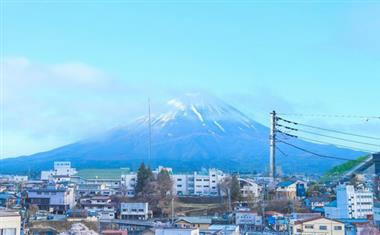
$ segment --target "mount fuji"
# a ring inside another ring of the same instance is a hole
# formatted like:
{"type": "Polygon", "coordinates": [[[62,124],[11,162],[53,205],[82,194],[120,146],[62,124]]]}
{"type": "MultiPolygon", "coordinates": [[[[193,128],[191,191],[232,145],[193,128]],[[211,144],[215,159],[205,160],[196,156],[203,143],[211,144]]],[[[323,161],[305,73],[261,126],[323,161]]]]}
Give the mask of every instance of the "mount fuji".
{"type": "MultiPolygon", "coordinates": [[[[203,168],[215,167],[227,171],[263,172],[267,170],[269,146],[269,128],[255,121],[232,106],[215,97],[193,93],[167,101],[168,111],[151,117],[151,154],[149,158],[149,116],[144,116],[139,118],[127,125],[109,130],[102,134],[74,143],[48,151],[20,157],[1,160],[0,173],[7,173],[26,172],[31,169],[36,170],[50,169],[54,161],[71,161],[73,166],[78,169],[91,168],[111,168],[130,167],[135,170],[142,161],[154,167],[161,165],[171,167],[176,171],[186,171],[199,170],[203,168]]],[[[284,172],[291,173],[307,172],[312,173],[320,173],[342,162],[338,160],[319,158],[288,146],[280,146],[286,156],[278,154],[277,163],[284,172]]],[[[296,139],[288,141],[306,149],[335,156],[343,156],[347,158],[356,158],[364,153],[329,145],[322,145],[296,139]]]]}

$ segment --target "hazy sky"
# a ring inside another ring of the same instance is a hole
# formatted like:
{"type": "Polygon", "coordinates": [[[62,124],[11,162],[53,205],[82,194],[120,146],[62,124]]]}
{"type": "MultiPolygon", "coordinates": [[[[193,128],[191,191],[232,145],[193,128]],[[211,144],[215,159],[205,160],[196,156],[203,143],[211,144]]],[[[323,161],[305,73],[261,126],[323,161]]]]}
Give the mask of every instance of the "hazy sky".
{"type": "MultiPolygon", "coordinates": [[[[123,125],[135,117],[146,113],[146,100],[150,95],[153,105],[153,112],[159,112],[162,103],[169,98],[188,91],[199,91],[211,93],[238,107],[263,124],[268,125],[268,111],[275,109],[281,112],[362,115],[367,116],[380,115],[380,1],[335,1],[331,3],[324,1],[308,3],[297,1],[186,1],[179,3],[175,1],[149,1],[145,3],[122,1],[86,1],[65,3],[57,1],[17,1],[5,0],[2,4],[2,111],[3,115],[1,157],[8,157],[48,150],[119,125],[123,125]]],[[[326,119],[314,117],[304,119],[305,122],[379,136],[380,120],[348,119],[326,119]]]]}

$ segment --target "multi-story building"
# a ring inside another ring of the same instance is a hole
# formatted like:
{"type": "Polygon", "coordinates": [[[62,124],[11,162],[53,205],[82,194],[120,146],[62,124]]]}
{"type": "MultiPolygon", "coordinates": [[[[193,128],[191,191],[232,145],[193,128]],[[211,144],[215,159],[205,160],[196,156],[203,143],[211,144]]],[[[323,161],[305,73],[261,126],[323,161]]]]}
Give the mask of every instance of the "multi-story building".
{"type": "Polygon", "coordinates": [[[378,202],[374,204],[373,213],[374,211],[373,218],[375,223],[380,229],[380,203],[378,202]]]}
{"type": "Polygon", "coordinates": [[[87,198],[83,198],[80,200],[80,204],[82,208],[89,212],[89,214],[93,214],[97,216],[100,219],[114,219],[116,211],[114,203],[112,203],[111,198],[107,196],[95,196],[93,197],[87,198]]]}
{"type": "Polygon", "coordinates": [[[219,195],[219,190],[218,186],[223,180],[226,176],[222,171],[215,169],[210,169],[206,172],[200,172],[202,173],[195,172],[192,174],[172,174],[173,184],[173,190],[175,194],[180,195],[195,195],[210,196],[214,196],[219,195]]]}
{"type": "Polygon", "coordinates": [[[41,171],[41,180],[59,182],[66,182],[70,181],[71,176],[75,175],[77,172],[75,168],[71,168],[71,162],[54,162],[54,168],[53,170],[45,171],[41,171]]]}
{"type": "Polygon", "coordinates": [[[365,218],[369,215],[373,215],[373,193],[369,189],[365,188],[360,188],[356,189],[353,185],[342,184],[337,186],[336,190],[337,194],[336,196],[337,200],[329,204],[324,207],[326,217],[331,218],[365,218]]]}
{"type": "Polygon", "coordinates": [[[258,198],[260,195],[262,188],[262,187],[253,180],[251,179],[239,179],[240,183],[241,195],[243,198],[253,197],[254,198],[258,198]]]}
{"type": "Polygon", "coordinates": [[[121,176],[121,190],[126,196],[131,197],[135,196],[135,188],[137,181],[137,174],[135,173],[129,173],[131,174],[126,174],[121,176]]]}
{"type": "MultiPolygon", "coordinates": [[[[167,170],[171,175],[173,182],[173,187],[172,191],[178,195],[192,195],[211,196],[215,196],[219,194],[219,190],[218,186],[223,180],[226,176],[222,171],[215,169],[210,169],[207,171],[200,172],[195,172],[191,174],[171,174],[172,172],[171,168],[160,167],[154,171],[155,175],[163,169],[167,170]]],[[[135,194],[135,186],[137,182],[137,173],[129,173],[121,176],[121,191],[124,191],[124,194],[132,198],[135,194]]]]}
{"type": "Polygon", "coordinates": [[[50,185],[48,186],[39,188],[31,189],[27,190],[27,203],[32,204],[38,206],[39,210],[44,210],[60,214],[63,214],[67,210],[73,208],[75,204],[75,200],[74,189],[70,187],[65,187],[57,185],[50,185]]]}
{"type": "Polygon", "coordinates": [[[120,213],[121,219],[135,219],[144,220],[148,219],[150,214],[151,214],[148,208],[148,203],[146,202],[132,202],[130,203],[121,203],[120,206],[120,213]]]}
{"type": "Polygon", "coordinates": [[[28,176],[16,175],[0,175],[0,183],[6,182],[19,183],[27,182],[28,180],[28,176]]]}
{"type": "Polygon", "coordinates": [[[290,224],[290,230],[292,235],[308,235],[312,234],[335,235],[344,235],[345,233],[345,228],[344,223],[343,223],[339,221],[322,217],[314,217],[316,218],[312,218],[304,220],[299,220],[295,221],[290,224]]]}
{"type": "Polygon", "coordinates": [[[14,211],[4,210],[0,210],[0,234],[3,235],[20,235],[21,221],[21,217],[18,212],[14,211]]]}

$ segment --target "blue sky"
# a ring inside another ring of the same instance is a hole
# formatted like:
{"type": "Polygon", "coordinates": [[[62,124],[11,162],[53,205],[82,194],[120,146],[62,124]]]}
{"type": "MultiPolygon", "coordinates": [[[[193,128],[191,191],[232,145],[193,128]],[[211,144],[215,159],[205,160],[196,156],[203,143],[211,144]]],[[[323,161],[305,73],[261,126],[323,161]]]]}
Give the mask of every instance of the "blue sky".
{"type": "MultiPolygon", "coordinates": [[[[235,105],[262,123],[267,124],[268,112],[273,109],[283,112],[369,115],[380,115],[380,1],[314,1],[309,3],[302,1],[151,1],[147,2],[127,1],[81,1],[81,3],[57,1],[5,1],[2,6],[3,76],[4,99],[3,104],[4,117],[2,150],[1,157],[10,157],[46,150],[75,141],[91,134],[123,124],[146,111],[144,105],[149,95],[155,108],[169,98],[184,92],[198,90],[213,94],[235,105]]],[[[302,121],[375,135],[380,132],[380,122],[375,120],[329,120],[315,118],[302,121]]]]}

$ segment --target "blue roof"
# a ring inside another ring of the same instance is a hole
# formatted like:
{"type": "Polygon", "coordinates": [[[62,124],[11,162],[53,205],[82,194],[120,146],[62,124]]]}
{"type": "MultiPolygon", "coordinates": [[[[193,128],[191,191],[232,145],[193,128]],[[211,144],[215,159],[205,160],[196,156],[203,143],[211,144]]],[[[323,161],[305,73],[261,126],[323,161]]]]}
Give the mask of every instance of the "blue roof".
{"type": "Polygon", "coordinates": [[[11,198],[16,198],[12,195],[7,193],[0,193],[0,199],[3,199],[7,200],[11,198]]]}
{"type": "Polygon", "coordinates": [[[278,185],[276,186],[281,187],[287,187],[295,183],[295,181],[286,181],[278,183],[278,185]]]}
{"type": "Polygon", "coordinates": [[[337,207],[337,201],[335,200],[331,202],[324,206],[327,207],[337,207]]]}
{"type": "Polygon", "coordinates": [[[367,219],[355,219],[344,218],[340,219],[335,219],[343,223],[366,223],[370,221],[367,219]]]}

